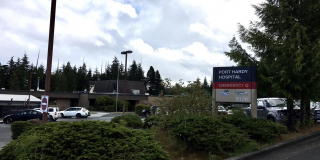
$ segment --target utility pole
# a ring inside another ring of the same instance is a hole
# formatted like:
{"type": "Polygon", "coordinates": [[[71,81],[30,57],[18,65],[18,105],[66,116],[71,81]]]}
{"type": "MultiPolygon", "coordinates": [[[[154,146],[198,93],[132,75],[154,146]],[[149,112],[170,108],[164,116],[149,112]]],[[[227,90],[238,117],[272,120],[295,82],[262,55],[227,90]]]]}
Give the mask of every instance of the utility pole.
{"type": "MultiPolygon", "coordinates": [[[[45,96],[46,95],[48,95],[49,97],[50,91],[50,85],[51,77],[52,59],[53,51],[54,33],[55,22],[56,8],[56,0],[52,0],[51,6],[50,21],[49,37],[48,48],[47,66],[46,75],[45,96]]],[[[47,117],[48,113],[46,112],[44,112],[43,115],[43,122],[46,123],[47,123],[47,117]]]]}

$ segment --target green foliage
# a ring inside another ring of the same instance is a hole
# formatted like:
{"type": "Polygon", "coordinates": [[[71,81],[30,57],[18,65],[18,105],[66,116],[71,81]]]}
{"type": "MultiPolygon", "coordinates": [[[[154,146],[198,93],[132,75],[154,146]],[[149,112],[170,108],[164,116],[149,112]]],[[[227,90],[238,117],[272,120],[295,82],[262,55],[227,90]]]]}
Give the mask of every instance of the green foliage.
{"type": "Polygon", "coordinates": [[[162,120],[160,116],[151,116],[147,118],[144,120],[144,128],[151,128],[153,126],[158,126],[160,124],[161,120],[162,120]]]}
{"type": "Polygon", "coordinates": [[[230,124],[226,124],[219,120],[209,116],[200,116],[195,115],[187,117],[180,116],[173,119],[169,122],[169,128],[174,134],[178,141],[185,142],[187,147],[192,150],[199,151],[204,151],[212,153],[223,153],[235,151],[238,148],[244,146],[250,142],[249,138],[247,134],[236,127],[230,124]]]}
{"type": "Polygon", "coordinates": [[[125,124],[126,127],[137,128],[141,128],[143,127],[143,123],[140,117],[135,115],[121,115],[123,116],[118,116],[112,119],[111,121],[117,123],[121,124],[125,124]],[[120,121],[123,120],[122,122],[120,121]],[[127,123],[124,123],[125,122],[127,123]]]}
{"type": "MultiPolygon", "coordinates": [[[[116,99],[107,95],[103,95],[101,96],[99,96],[96,100],[95,105],[96,106],[92,109],[98,111],[115,112],[116,110],[116,99]]],[[[117,107],[117,111],[122,111],[123,109],[123,100],[119,99],[118,100],[117,107]]],[[[129,106],[129,102],[126,102],[125,105],[126,112],[127,111],[129,106]]]]}
{"type": "Polygon", "coordinates": [[[46,159],[59,159],[63,160],[70,159],[108,159],[112,160],[119,159],[134,159],[141,160],[139,159],[162,160],[169,159],[168,155],[153,139],[152,135],[148,134],[141,130],[133,130],[119,125],[112,122],[92,121],[82,121],[69,123],[71,122],[48,123],[35,128],[24,134],[17,139],[12,141],[4,147],[0,152],[0,156],[2,160],[21,159],[31,159],[35,160],[46,159]]]}
{"type": "Polygon", "coordinates": [[[36,125],[33,123],[32,123],[25,121],[18,121],[14,122],[12,125],[11,123],[11,128],[12,136],[11,136],[13,140],[17,139],[21,134],[35,127],[36,125]]]}
{"type": "Polygon", "coordinates": [[[317,10],[319,9],[320,5],[317,1],[298,1],[284,0],[278,1],[268,0],[262,4],[253,6],[256,14],[261,20],[254,22],[250,22],[250,27],[246,29],[243,25],[239,25],[238,33],[242,42],[250,45],[250,50],[255,54],[252,58],[233,37],[229,45],[232,51],[224,53],[240,65],[257,65],[258,75],[258,91],[263,95],[276,94],[272,96],[279,96],[287,98],[288,107],[288,129],[293,130],[293,99],[300,99],[305,102],[301,106],[301,123],[305,124],[310,120],[309,107],[310,100],[319,99],[320,95],[320,81],[318,81],[320,74],[319,69],[320,63],[320,35],[319,22],[313,19],[320,19],[320,14],[317,10]],[[260,61],[255,61],[256,57],[260,61]],[[271,86],[271,89],[266,86],[271,86]]]}
{"type": "Polygon", "coordinates": [[[208,114],[209,112],[207,111],[211,103],[212,98],[210,94],[206,89],[202,87],[200,80],[201,79],[197,79],[197,80],[191,83],[190,83],[185,87],[183,87],[184,83],[180,80],[179,84],[172,86],[170,80],[166,81],[165,84],[166,88],[170,88],[173,93],[173,97],[167,97],[163,95],[160,95],[158,101],[159,105],[158,106],[160,110],[160,115],[165,116],[164,118],[169,118],[181,115],[199,115],[208,114]]]}
{"type": "Polygon", "coordinates": [[[221,118],[222,122],[234,125],[234,126],[238,127],[250,135],[250,139],[253,139],[259,142],[272,142],[279,138],[280,134],[285,133],[286,133],[286,127],[281,124],[268,121],[269,120],[263,119],[251,118],[243,114],[243,110],[235,110],[232,115],[224,116],[221,118]]]}
{"type": "Polygon", "coordinates": [[[139,115],[140,116],[142,116],[142,110],[146,109],[150,109],[151,107],[152,106],[139,104],[135,106],[135,113],[139,115]]]}
{"type": "Polygon", "coordinates": [[[100,96],[97,98],[95,104],[96,102],[96,106],[103,106],[112,105],[114,103],[115,99],[110,97],[111,96],[105,95],[101,95],[103,96],[100,96]]]}
{"type": "MultiPolygon", "coordinates": [[[[122,99],[118,99],[117,108],[118,113],[119,111],[122,112],[123,110],[123,105],[124,101],[122,99]]],[[[125,111],[128,111],[129,106],[129,102],[127,100],[125,103],[125,111]]],[[[116,100],[114,104],[113,105],[115,109],[116,107],[116,100]]]]}

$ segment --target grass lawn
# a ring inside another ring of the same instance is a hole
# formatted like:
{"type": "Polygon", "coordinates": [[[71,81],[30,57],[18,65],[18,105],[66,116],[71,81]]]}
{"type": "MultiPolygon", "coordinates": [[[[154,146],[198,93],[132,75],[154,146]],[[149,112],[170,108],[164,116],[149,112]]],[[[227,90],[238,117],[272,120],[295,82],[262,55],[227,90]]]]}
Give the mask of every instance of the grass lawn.
{"type": "MultiPolygon", "coordinates": [[[[210,157],[208,153],[202,152],[192,152],[186,149],[185,145],[181,144],[178,144],[174,138],[170,133],[169,131],[165,131],[152,128],[153,129],[146,129],[145,131],[147,132],[155,135],[154,140],[159,142],[163,149],[167,151],[170,155],[170,160],[195,160],[210,159],[210,157]]],[[[281,134],[279,138],[272,143],[258,143],[259,148],[258,149],[258,150],[268,146],[274,145],[278,143],[286,141],[300,137],[316,132],[320,131],[320,124],[309,127],[307,127],[301,128],[297,127],[298,132],[290,132],[286,134],[281,134]]],[[[218,155],[220,156],[214,159],[220,159],[229,158],[224,155],[218,155]]],[[[243,153],[237,153],[239,155],[243,153]]]]}

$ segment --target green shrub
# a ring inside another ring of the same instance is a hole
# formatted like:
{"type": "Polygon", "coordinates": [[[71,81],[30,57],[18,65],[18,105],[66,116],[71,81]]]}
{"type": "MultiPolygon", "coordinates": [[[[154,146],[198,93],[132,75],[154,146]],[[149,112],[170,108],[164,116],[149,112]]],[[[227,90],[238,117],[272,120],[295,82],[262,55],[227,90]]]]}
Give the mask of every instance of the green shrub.
{"type": "Polygon", "coordinates": [[[96,99],[95,104],[96,102],[96,106],[106,106],[111,105],[115,103],[114,100],[115,102],[115,98],[111,98],[111,97],[107,95],[103,95],[101,96],[100,96],[96,99]]]}
{"type": "MultiPolygon", "coordinates": [[[[122,112],[123,110],[123,100],[122,99],[118,99],[117,110],[117,112],[122,112]]],[[[126,101],[125,106],[125,111],[128,111],[129,104],[130,103],[126,101]]],[[[116,101],[114,101],[114,105],[113,103],[114,108],[116,108],[116,101]]]]}
{"type": "Polygon", "coordinates": [[[161,119],[161,117],[159,116],[153,116],[146,118],[144,121],[144,128],[151,128],[152,126],[156,126],[160,125],[161,119]]]}
{"type": "Polygon", "coordinates": [[[99,106],[100,110],[100,111],[111,112],[115,112],[116,109],[115,106],[111,105],[107,106],[99,106]]]}
{"type": "Polygon", "coordinates": [[[50,123],[44,124],[34,128],[21,136],[17,139],[12,141],[0,150],[0,159],[6,160],[19,159],[31,159],[35,160],[46,159],[59,159],[63,160],[72,159],[107,159],[111,160],[120,159],[141,160],[139,159],[161,160],[165,160],[169,159],[168,153],[162,150],[160,145],[153,141],[152,135],[148,134],[141,130],[133,130],[119,125],[112,122],[96,121],[80,121],[76,122],[68,122],[50,123]]]}
{"type": "Polygon", "coordinates": [[[21,134],[35,127],[36,125],[32,123],[25,121],[17,121],[13,123],[12,122],[11,129],[12,134],[11,136],[13,140],[17,139],[21,134]]]}
{"type": "Polygon", "coordinates": [[[144,115],[142,114],[142,110],[146,109],[150,109],[151,107],[152,106],[139,104],[135,106],[135,113],[139,115],[140,116],[144,115]]]}
{"type": "Polygon", "coordinates": [[[125,123],[126,125],[126,127],[137,128],[142,128],[143,124],[143,123],[140,117],[139,117],[135,115],[121,115],[123,116],[118,116],[112,119],[111,121],[116,122],[114,123],[125,124],[123,123],[124,122],[120,123],[121,121],[122,120],[127,123],[125,123]]]}
{"type": "Polygon", "coordinates": [[[169,129],[173,132],[175,137],[177,138],[178,142],[186,143],[187,148],[196,151],[204,151],[214,153],[222,153],[233,152],[236,148],[242,147],[246,145],[250,142],[249,138],[247,134],[236,127],[232,125],[224,123],[220,120],[209,116],[202,116],[195,115],[187,117],[177,117],[171,120],[168,125],[169,129]]]}
{"type": "Polygon", "coordinates": [[[225,123],[231,124],[236,126],[248,133],[250,137],[250,139],[253,139],[259,142],[271,142],[277,139],[282,133],[286,133],[286,127],[281,124],[268,121],[269,120],[263,119],[251,118],[243,114],[242,115],[243,111],[237,111],[239,112],[234,112],[234,114],[233,115],[223,116],[222,121],[225,123]]]}
{"type": "Polygon", "coordinates": [[[98,107],[93,106],[89,106],[87,109],[90,111],[98,111],[97,108],[98,107]]]}

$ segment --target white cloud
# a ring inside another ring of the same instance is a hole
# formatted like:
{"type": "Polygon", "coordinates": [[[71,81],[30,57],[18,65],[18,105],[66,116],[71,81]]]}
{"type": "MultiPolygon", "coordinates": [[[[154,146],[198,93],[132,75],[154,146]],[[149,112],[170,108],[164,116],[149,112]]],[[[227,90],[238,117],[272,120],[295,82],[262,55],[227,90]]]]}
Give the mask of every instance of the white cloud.
{"type": "MultiPolygon", "coordinates": [[[[197,0],[182,0],[178,1],[166,0],[156,1],[142,0],[67,0],[57,2],[54,45],[53,67],[60,58],[60,65],[69,61],[71,65],[81,66],[84,58],[87,65],[93,69],[97,66],[100,72],[101,63],[111,62],[115,54],[120,61],[124,63],[124,56],[120,55],[121,51],[130,49],[134,52],[128,56],[128,66],[133,60],[142,61],[145,72],[152,66],[161,73],[162,78],[170,78],[176,82],[180,79],[193,81],[198,77],[211,77],[212,67],[221,66],[229,66],[234,64],[222,53],[228,50],[228,42],[237,32],[237,23],[247,25],[249,21],[257,19],[250,4],[258,4],[263,0],[197,0]]],[[[0,49],[0,63],[5,65],[11,56],[22,57],[24,52],[27,52],[31,62],[35,63],[38,51],[41,50],[39,63],[46,64],[48,42],[51,1],[45,0],[35,0],[31,2],[25,0],[21,1],[0,1],[0,49]]]]}

